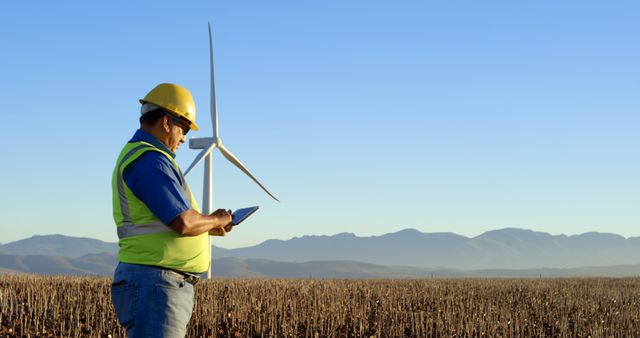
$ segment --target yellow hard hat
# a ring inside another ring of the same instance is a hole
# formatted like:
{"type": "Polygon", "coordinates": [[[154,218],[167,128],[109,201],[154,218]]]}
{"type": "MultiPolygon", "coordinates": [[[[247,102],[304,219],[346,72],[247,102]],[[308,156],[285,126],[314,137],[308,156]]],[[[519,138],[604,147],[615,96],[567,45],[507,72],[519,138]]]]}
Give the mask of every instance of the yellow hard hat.
{"type": "Polygon", "coordinates": [[[172,113],[189,121],[190,130],[200,130],[196,123],[196,114],[195,103],[191,94],[186,88],[176,84],[163,83],[158,85],[147,94],[144,98],[139,100],[141,104],[150,103],[154,104],[172,113]]]}

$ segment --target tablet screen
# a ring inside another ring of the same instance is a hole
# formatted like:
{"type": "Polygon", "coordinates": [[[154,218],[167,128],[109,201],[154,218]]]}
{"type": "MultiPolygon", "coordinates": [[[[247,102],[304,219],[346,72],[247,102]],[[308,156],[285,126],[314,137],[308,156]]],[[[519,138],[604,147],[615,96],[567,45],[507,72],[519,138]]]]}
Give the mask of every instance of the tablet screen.
{"type": "Polygon", "coordinates": [[[232,219],[231,223],[235,225],[239,224],[247,218],[259,208],[258,206],[254,206],[254,207],[243,208],[237,210],[232,213],[232,219]]]}

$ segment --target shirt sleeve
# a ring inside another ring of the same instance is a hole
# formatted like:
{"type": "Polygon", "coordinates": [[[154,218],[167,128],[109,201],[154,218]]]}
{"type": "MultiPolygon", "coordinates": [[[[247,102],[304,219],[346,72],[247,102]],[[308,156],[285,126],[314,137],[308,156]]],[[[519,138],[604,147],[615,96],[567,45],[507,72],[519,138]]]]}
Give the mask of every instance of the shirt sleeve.
{"type": "Polygon", "coordinates": [[[182,181],[177,171],[172,163],[161,153],[154,151],[147,151],[132,163],[125,168],[123,175],[123,179],[135,196],[144,202],[147,206],[163,223],[168,225],[175,217],[184,212],[191,209],[191,203],[187,200],[185,190],[182,185],[182,181]]]}

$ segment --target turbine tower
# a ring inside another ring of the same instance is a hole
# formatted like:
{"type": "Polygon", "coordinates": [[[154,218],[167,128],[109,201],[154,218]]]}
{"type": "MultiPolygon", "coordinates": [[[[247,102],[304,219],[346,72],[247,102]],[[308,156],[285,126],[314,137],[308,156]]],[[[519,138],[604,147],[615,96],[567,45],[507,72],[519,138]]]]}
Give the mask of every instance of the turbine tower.
{"type": "MultiPolygon", "coordinates": [[[[216,100],[214,74],[213,51],[211,26],[209,21],[208,27],[209,31],[210,59],[210,97],[211,95],[210,105],[213,137],[195,138],[190,139],[189,146],[192,149],[202,149],[185,172],[185,176],[200,162],[204,159],[205,163],[204,171],[202,213],[209,214],[213,212],[212,197],[212,177],[213,149],[218,148],[223,156],[248,176],[256,183],[270,196],[276,201],[280,201],[266,189],[245,167],[236,156],[227,149],[223,144],[218,132],[218,122],[216,100]]],[[[211,279],[211,267],[207,273],[207,278],[211,279]]],[[[209,248],[211,248],[211,242],[209,237],[209,248]]]]}

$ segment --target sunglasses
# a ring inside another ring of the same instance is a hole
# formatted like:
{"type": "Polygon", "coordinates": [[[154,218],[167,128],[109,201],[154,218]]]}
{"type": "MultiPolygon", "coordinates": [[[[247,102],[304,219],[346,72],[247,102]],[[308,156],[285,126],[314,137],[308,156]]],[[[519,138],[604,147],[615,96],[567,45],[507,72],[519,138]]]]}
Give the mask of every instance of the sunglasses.
{"type": "Polygon", "coordinates": [[[190,130],[190,126],[184,122],[180,119],[171,114],[165,114],[169,116],[170,116],[173,121],[179,125],[183,132],[183,135],[187,135],[187,134],[190,130]]]}

